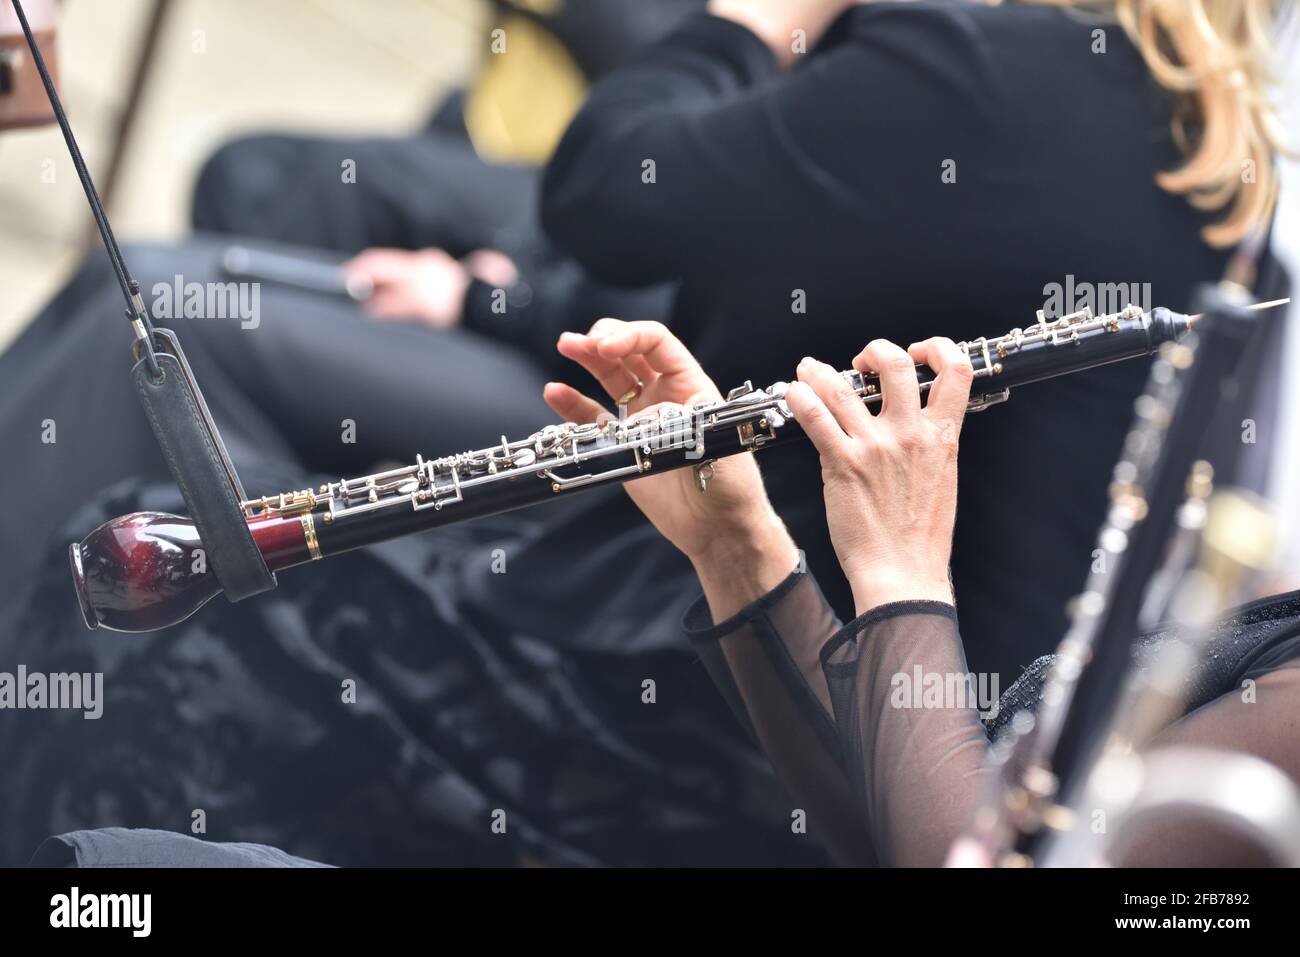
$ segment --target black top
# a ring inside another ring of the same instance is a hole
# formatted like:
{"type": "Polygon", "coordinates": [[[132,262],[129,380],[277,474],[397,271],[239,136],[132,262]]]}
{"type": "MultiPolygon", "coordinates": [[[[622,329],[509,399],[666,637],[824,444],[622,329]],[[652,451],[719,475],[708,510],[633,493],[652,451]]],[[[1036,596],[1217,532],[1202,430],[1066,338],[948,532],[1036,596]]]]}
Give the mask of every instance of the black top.
{"type": "MultiPolygon", "coordinates": [[[[968,339],[1030,324],[1050,297],[1049,283],[1129,300],[1187,310],[1195,282],[1218,279],[1227,257],[1199,240],[1206,218],[1153,180],[1180,160],[1168,126],[1174,103],[1154,82],[1120,27],[1054,9],[931,2],[858,5],[839,19],[826,40],[787,76],[756,36],[728,20],[695,16],[638,61],[597,83],[546,171],[542,218],[551,237],[603,280],[636,284],[681,277],[672,324],[724,390],[749,377],[758,385],[789,377],[805,353],[844,366],[869,339],[883,335],[905,343],[938,334],[968,339]]],[[[953,569],[963,628],[974,668],[1003,671],[1005,683],[1064,634],[1064,604],[1084,583],[1107,485],[1147,364],[1135,361],[1031,387],[965,426],[953,569]]],[[[769,486],[836,608],[848,618],[847,594],[827,542],[816,459],[808,448],[764,457],[769,486]]],[[[1109,305],[1079,298],[1064,307],[1109,305]]]]}

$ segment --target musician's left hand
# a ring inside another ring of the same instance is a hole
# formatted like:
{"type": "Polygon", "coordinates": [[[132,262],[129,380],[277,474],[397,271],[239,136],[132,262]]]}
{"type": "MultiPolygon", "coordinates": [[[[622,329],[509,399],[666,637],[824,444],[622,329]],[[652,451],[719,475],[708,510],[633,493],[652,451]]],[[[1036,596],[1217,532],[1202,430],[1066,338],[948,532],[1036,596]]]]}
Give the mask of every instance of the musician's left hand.
{"type": "Polygon", "coordinates": [[[518,278],[518,271],[511,259],[497,250],[479,248],[459,261],[440,248],[413,250],[375,247],[365,250],[342,266],[347,276],[367,279],[374,285],[374,292],[365,304],[366,312],[378,319],[419,322],[434,328],[450,328],[461,324],[467,291],[472,280],[476,278],[495,287],[510,287],[518,278]]]}
{"type": "MultiPolygon", "coordinates": [[[[769,502],[753,455],[737,455],[713,463],[714,476],[701,494],[693,469],[684,468],[628,482],[625,490],[658,530],[691,560],[705,588],[714,617],[720,621],[780,583],[796,566],[797,550],[769,502]]],[[[669,403],[688,407],[722,398],[717,388],[685,346],[660,322],[625,322],[609,318],[599,320],[587,334],[565,333],[556,344],[561,354],[586,368],[615,402],[625,397],[629,417],[669,403]]],[[[563,383],[547,383],[544,399],[564,419],[576,422],[598,421],[611,415],[601,404],[563,383]]]]}

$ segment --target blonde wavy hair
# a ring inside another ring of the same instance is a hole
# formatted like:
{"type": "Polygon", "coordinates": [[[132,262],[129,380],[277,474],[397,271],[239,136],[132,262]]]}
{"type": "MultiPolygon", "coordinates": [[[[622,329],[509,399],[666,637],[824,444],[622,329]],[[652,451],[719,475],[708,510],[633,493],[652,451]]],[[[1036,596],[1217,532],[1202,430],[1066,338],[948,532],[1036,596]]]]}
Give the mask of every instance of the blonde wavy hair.
{"type": "Polygon", "coordinates": [[[1222,212],[1221,218],[1203,229],[1202,238],[1214,248],[1235,245],[1270,216],[1277,194],[1277,155],[1284,152],[1280,122],[1269,92],[1273,82],[1276,0],[1019,0],[1025,2],[1113,13],[1139,51],[1158,84],[1182,97],[1172,123],[1173,134],[1185,157],[1181,167],[1159,172],[1155,180],[1166,191],[1185,196],[1197,209],[1222,212]]]}

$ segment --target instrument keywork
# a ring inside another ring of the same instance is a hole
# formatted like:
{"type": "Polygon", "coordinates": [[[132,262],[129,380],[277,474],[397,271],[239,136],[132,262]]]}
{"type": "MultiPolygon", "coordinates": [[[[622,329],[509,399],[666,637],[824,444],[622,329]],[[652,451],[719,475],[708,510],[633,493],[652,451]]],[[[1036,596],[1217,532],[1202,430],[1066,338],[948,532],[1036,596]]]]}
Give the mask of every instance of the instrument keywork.
{"type": "MultiPolygon", "coordinates": [[[[242,502],[250,532],[269,569],[277,571],[399,536],[529,506],[586,489],[684,467],[694,467],[699,487],[704,492],[716,459],[791,442],[804,436],[785,401],[785,381],[757,390],[748,381],[721,400],[689,408],[671,407],[596,423],[550,425],[526,438],[429,460],[417,455],[414,465],[242,502]]],[[[87,627],[124,632],[150,631],[184,620],[222,590],[210,572],[191,572],[190,554],[203,545],[188,519],[162,513],[137,513],[109,521],[69,549],[74,578],[87,627]]],[[[1044,319],[1001,336],[962,343],[976,374],[969,408],[975,412],[1006,400],[1014,387],[1152,353],[1186,334],[1196,319],[1159,307],[1147,313],[1132,305],[1121,312],[1097,316],[1086,310],[1056,319],[1044,319]]],[[[869,408],[881,401],[879,378],[851,370],[841,373],[869,408]]],[[[922,395],[927,394],[935,375],[927,367],[917,367],[922,395]]]]}

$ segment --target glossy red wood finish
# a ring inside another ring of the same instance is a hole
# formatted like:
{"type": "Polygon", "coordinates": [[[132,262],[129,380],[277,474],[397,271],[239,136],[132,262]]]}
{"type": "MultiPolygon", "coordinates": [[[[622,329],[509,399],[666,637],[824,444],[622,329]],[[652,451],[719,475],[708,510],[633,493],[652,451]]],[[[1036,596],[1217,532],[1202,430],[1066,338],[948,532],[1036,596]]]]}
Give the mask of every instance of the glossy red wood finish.
{"type": "MultiPolygon", "coordinates": [[[[125,632],[151,631],[185,620],[222,589],[202,550],[202,543],[192,520],[167,513],[145,512],[121,516],[98,527],[84,541],[69,548],[76,590],[87,625],[125,632]]],[[[250,530],[269,567],[274,571],[311,560],[300,518],[271,517],[250,521],[250,530]]]]}
{"type": "Polygon", "coordinates": [[[307,545],[301,516],[285,517],[271,516],[250,520],[249,525],[254,541],[270,569],[276,571],[310,561],[311,557],[307,545]]]}

